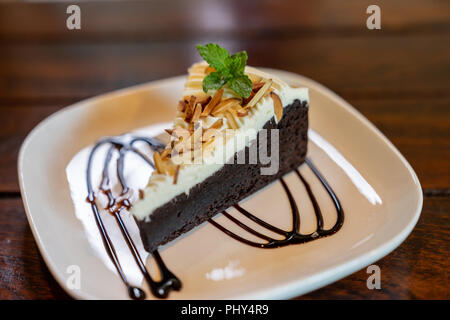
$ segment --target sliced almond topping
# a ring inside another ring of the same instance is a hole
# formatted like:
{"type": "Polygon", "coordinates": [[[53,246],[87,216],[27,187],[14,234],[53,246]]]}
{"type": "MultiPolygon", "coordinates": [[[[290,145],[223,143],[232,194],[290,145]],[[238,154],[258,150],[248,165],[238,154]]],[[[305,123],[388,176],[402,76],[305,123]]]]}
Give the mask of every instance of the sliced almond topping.
{"type": "Polygon", "coordinates": [[[220,129],[223,125],[223,119],[220,119],[216,121],[210,126],[210,129],[220,129]]]}
{"type": "Polygon", "coordinates": [[[244,98],[242,104],[243,106],[247,106],[250,101],[252,100],[255,95],[255,91],[252,90],[249,97],[248,98],[244,98]]]}
{"type": "Polygon", "coordinates": [[[226,111],[225,116],[227,119],[232,129],[238,129],[238,126],[232,114],[228,112],[227,113],[226,111]]]}
{"type": "Polygon", "coordinates": [[[270,79],[266,81],[262,88],[258,90],[258,91],[255,95],[247,105],[246,107],[251,107],[255,106],[264,95],[270,87],[272,83],[272,80],[270,79]]]}
{"type": "Polygon", "coordinates": [[[274,112],[277,118],[277,122],[279,122],[281,120],[283,113],[283,108],[282,103],[279,97],[276,93],[272,92],[271,91],[270,95],[273,100],[274,106],[274,112]]]}
{"type": "Polygon", "coordinates": [[[206,106],[201,115],[202,116],[208,116],[210,113],[214,108],[219,103],[222,98],[223,93],[223,89],[220,89],[216,91],[214,95],[210,101],[206,106]]]}
{"type": "Polygon", "coordinates": [[[202,110],[202,105],[199,103],[197,103],[197,104],[194,111],[191,121],[193,123],[197,122],[199,120],[202,110]]]}
{"type": "Polygon", "coordinates": [[[178,111],[183,112],[185,111],[186,106],[186,102],[184,100],[180,100],[178,104],[178,111]]]}
{"type": "Polygon", "coordinates": [[[234,116],[232,117],[237,117],[237,113],[235,109],[236,107],[237,106],[233,106],[229,108],[225,111],[228,112],[232,115],[234,116]]]}
{"type": "Polygon", "coordinates": [[[173,184],[177,184],[178,178],[180,167],[180,165],[177,165],[176,168],[173,180],[173,184]]]}
{"type": "Polygon", "coordinates": [[[186,122],[190,122],[191,119],[194,111],[195,101],[196,100],[195,96],[191,96],[189,100],[189,102],[187,106],[186,105],[185,114],[186,112],[185,120],[186,122]]]}
{"type": "Polygon", "coordinates": [[[257,91],[264,86],[265,83],[263,82],[256,82],[258,83],[253,83],[252,90],[257,91]]]}
{"type": "Polygon", "coordinates": [[[163,174],[165,172],[163,163],[162,162],[161,156],[160,156],[159,152],[154,152],[153,157],[155,169],[156,169],[158,173],[163,174]]]}
{"type": "Polygon", "coordinates": [[[202,107],[206,106],[209,102],[211,99],[211,97],[212,96],[204,94],[206,95],[197,96],[196,101],[195,103],[197,104],[201,104],[202,107]]]}
{"type": "Polygon", "coordinates": [[[212,114],[213,116],[217,116],[219,114],[236,105],[240,102],[240,100],[236,98],[230,98],[222,101],[212,110],[212,114]]]}
{"type": "Polygon", "coordinates": [[[240,106],[236,109],[236,113],[239,117],[243,117],[248,115],[248,109],[243,108],[240,106]]]}
{"type": "Polygon", "coordinates": [[[173,130],[172,129],[163,129],[171,136],[173,132],[173,130]]]}
{"type": "Polygon", "coordinates": [[[195,103],[197,98],[193,95],[191,95],[189,99],[188,106],[189,104],[189,108],[191,111],[192,112],[194,111],[195,103]]]}
{"type": "Polygon", "coordinates": [[[164,159],[168,157],[171,151],[171,150],[170,146],[169,148],[165,147],[167,148],[163,150],[160,156],[162,160],[163,159],[164,159]]]}

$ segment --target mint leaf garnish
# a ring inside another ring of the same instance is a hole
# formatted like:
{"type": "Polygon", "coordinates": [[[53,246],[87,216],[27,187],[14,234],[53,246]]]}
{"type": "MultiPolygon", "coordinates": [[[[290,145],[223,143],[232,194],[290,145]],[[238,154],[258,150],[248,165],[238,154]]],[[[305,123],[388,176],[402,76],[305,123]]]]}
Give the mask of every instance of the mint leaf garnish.
{"type": "Polygon", "coordinates": [[[212,67],[219,71],[225,69],[226,67],[225,61],[231,56],[226,49],[221,47],[216,44],[208,44],[204,46],[200,45],[196,46],[198,51],[205,61],[209,63],[212,67]]]}
{"type": "Polygon", "coordinates": [[[226,81],[222,75],[218,72],[212,72],[203,79],[203,84],[202,82],[204,92],[206,92],[211,89],[217,90],[221,88],[222,86],[226,84],[226,81]]]}
{"type": "Polygon", "coordinates": [[[242,51],[230,56],[229,52],[225,49],[216,44],[210,44],[204,45],[197,45],[198,52],[207,63],[216,70],[204,78],[203,83],[203,90],[206,92],[211,89],[219,89],[226,84],[241,97],[245,98],[249,98],[252,88],[252,82],[249,77],[244,74],[245,67],[248,57],[246,52],[242,51]]]}
{"type": "Polygon", "coordinates": [[[250,95],[252,90],[252,82],[249,78],[249,77],[245,75],[240,75],[242,76],[236,77],[228,81],[228,84],[232,90],[239,94],[241,96],[247,99],[250,95]]]}
{"type": "Polygon", "coordinates": [[[231,56],[231,63],[229,64],[230,70],[231,73],[238,74],[243,74],[244,72],[245,66],[247,62],[247,54],[244,50],[231,56]]]}

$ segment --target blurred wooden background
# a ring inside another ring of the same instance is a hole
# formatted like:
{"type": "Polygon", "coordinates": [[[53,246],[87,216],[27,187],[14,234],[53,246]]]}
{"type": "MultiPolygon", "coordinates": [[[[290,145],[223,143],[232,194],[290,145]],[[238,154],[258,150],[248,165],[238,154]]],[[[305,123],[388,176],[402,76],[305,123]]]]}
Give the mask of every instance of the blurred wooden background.
{"type": "Polygon", "coordinates": [[[382,271],[382,290],[367,290],[365,269],[322,289],[301,297],[305,299],[328,298],[366,298],[370,299],[449,298],[450,136],[450,0],[404,0],[378,1],[356,0],[281,1],[277,0],[218,1],[210,0],[151,0],[153,1],[80,2],[82,29],[70,31],[66,29],[66,9],[69,3],[55,2],[34,3],[0,2],[0,189],[0,299],[64,299],[68,297],[53,279],[39,254],[25,216],[18,185],[16,163],[18,150],[27,133],[40,121],[52,113],[76,101],[102,93],[140,83],[186,73],[187,66],[199,59],[194,48],[196,43],[218,42],[232,51],[247,50],[250,65],[286,69],[314,79],[335,91],[359,110],[383,132],[406,157],[418,174],[425,196],[423,212],[417,227],[405,242],[390,255],[377,262],[382,271]],[[366,29],[366,7],[374,3],[381,7],[382,30],[366,29]]]}

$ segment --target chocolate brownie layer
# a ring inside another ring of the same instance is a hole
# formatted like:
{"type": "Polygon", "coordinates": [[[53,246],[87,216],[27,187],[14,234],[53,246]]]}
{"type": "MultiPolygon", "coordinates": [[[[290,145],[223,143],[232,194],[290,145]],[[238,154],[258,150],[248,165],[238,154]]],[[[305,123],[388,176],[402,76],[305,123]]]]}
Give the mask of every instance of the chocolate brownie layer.
{"type": "MultiPolygon", "coordinates": [[[[280,129],[279,134],[279,171],[274,175],[261,175],[260,168],[266,166],[259,163],[255,164],[236,164],[237,153],[234,158],[234,164],[225,164],[222,169],[191,189],[188,196],[184,193],[179,195],[169,202],[155,210],[151,215],[149,221],[137,221],[145,249],[151,252],[159,246],[172,240],[240,201],[280,177],[299,166],[305,159],[307,148],[308,111],[307,103],[296,100],[291,104],[284,108],[282,120],[277,125],[273,118],[265,124],[264,129],[280,129]]],[[[247,147],[242,151],[248,155],[249,148],[247,147]]],[[[268,134],[268,143],[270,143],[270,134],[268,134]]],[[[259,134],[257,140],[253,143],[259,143],[259,134]]]]}

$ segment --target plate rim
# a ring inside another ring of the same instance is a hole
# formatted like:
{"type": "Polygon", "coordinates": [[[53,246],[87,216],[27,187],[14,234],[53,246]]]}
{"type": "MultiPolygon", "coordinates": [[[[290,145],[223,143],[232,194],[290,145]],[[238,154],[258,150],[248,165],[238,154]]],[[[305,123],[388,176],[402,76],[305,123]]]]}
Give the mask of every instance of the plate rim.
{"type": "MultiPolygon", "coordinates": [[[[322,84],[310,78],[285,70],[269,68],[258,68],[264,71],[276,74],[283,78],[296,78],[304,82],[330,97],[337,104],[348,112],[379,138],[395,155],[406,169],[414,183],[417,196],[417,204],[416,209],[408,224],[392,238],[379,246],[361,254],[357,257],[333,266],[322,273],[309,276],[305,279],[296,279],[260,290],[256,293],[234,296],[232,300],[265,299],[287,299],[310,292],[331,284],[361,269],[361,265],[367,266],[392,252],[409,236],[417,223],[423,207],[423,194],[421,185],[415,171],[406,159],[387,137],[359,111],[343,98],[322,84]],[[305,290],[299,289],[305,281],[310,283],[305,290]],[[314,278],[326,278],[327,280],[321,281],[314,278]]],[[[51,274],[68,295],[77,299],[101,299],[81,290],[69,290],[60,273],[56,272],[56,264],[46,253],[45,246],[35,225],[28,201],[27,192],[24,186],[23,166],[25,151],[35,135],[48,123],[61,114],[73,109],[87,107],[89,103],[95,100],[108,98],[132,93],[148,86],[156,86],[182,78],[186,77],[185,74],[167,78],[151,81],[104,93],[76,102],[53,113],[42,120],[28,133],[20,148],[17,161],[17,168],[20,191],[27,219],[38,249],[51,274]]]]}

